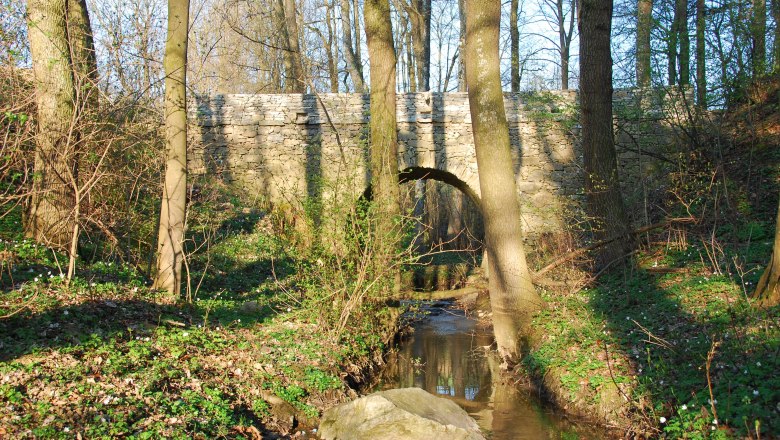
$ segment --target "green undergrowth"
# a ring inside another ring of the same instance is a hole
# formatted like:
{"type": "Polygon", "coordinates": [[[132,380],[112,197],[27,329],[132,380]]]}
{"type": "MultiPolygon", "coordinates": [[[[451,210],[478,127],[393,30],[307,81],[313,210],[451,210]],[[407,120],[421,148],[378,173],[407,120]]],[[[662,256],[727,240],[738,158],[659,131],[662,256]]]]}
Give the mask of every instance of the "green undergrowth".
{"type": "Polygon", "coordinates": [[[559,402],[602,419],[609,424],[644,436],[668,438],[770,438],[780,433],[780,325],[779,308],[761,309],[753,306],[748,296],[761,273],[758,255],[769,255],[770,243],[762,241],[722,248],[717,258],[709,259],[713,249],[704,245],[684,245],[680,247],[656,247],[639,255],[636,268],[623,270],[602,277],[595,286],[567,294],[544,293],[550,307],[536,316],[533,326],[538,336],[525,364],[534,377],[545,377],[545,385],[559,402]]]}
{"type": "Polygon", "coordinates": [[[293,407],[297,420],[316,419],[321,409],[345,398],[348,382],[366,366],[374,352],[381,352],[393,316],[386,307],[367,307],[353,314],[349,328],[339,335],[323,324],[318,308],[305,307],[302,267],[312,265],[276,232],[272,218],[255,209],[239,209],[232,204],[193,206],[189,250],[196,251],[187,263],[191,301],[164,305],[139,271],[116,260],[78,263],[78,277],[66,286],[60,271],[65,256],[22,239],[13,220],[4,222],[0,250],[12,255],[2,267],[0,302],[0,429],[0,438],[164,438],[255,438],[262,431],[288,432],[294,425],[277,414],[279,405],[293,407]]]}

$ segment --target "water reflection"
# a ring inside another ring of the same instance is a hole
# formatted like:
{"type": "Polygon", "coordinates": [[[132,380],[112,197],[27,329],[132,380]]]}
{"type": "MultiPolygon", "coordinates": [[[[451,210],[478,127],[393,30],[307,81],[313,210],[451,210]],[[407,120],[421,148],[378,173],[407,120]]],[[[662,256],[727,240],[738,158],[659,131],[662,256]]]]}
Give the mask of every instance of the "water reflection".
{"type": "Polygon", "coordinates": [[[476,321],[466,316],[463,312],[446,303],[421,305],[430,314],[414,325],[414,333],[398,347],[397,353],[392,356],[383,375],[382,389],[401,388],[413,386],[454,401],[466,410],[478,423],[486,436],[495,440],[513,439],[597,438],[584,432],[539,403],[535,397],[522,392],[501,373],[496,359],[488,354],[488,349],[493,342],[492,335],[489,331],[476,325],[476,321]]]}

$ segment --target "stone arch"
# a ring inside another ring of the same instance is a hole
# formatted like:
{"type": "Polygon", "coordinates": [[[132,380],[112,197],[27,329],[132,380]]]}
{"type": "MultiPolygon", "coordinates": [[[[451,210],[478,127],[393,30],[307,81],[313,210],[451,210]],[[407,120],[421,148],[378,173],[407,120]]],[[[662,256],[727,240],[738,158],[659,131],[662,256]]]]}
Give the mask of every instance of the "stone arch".
{"type": "MultiPolygon", "coordinates": [[[[452,173],[439,169],[426,167],[412,166],[403,169],[399,171],[399,183],[403,183],[426,179],[436,180],[454,187],[462,192],[482,211],[481,199],[479,195],[469,184],[462,180],[452,173]]],[[[372,198],[372,188],[370,182],[363,193],[362,198],[369,200],[372,198]]]]}

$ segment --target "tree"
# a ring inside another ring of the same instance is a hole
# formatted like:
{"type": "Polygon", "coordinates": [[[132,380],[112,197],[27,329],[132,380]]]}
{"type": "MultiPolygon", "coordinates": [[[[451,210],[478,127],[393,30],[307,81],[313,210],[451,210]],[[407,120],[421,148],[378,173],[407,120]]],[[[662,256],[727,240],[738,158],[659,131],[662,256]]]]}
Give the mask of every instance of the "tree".
{"type": "Polygon", "coordinates": [[[406,9],[408,13],[411,26],[411,31],[413,49],[414,53],[417,85],[416,90],[422,92],[430,90],[430,46],[431,24],[431,0],[410,0],[409,3],[405,3],[406,9]]]}
{"type": "Polygon", "coordinates": [[[636,82],[638,87],[649,87],[651,83],[652,72],[651,67],[651,44],[652,16],[653,0],[639,0],[637,12],[636,45],[636,82]]]}
{"type": "Polygon", "coordinates": [[[559,57],[559,66],[561,70],[561,90],[568,90],[569,74],[569,67],[571,43],[574,32],[574,20],[576,13],[576,0],[567,1],[568,9],[564,8],[565,4],[564,0],[543,0],[540,6],[544,19],[558,35],[558,41],[544,37],[553,46],[559,57]]]}
{"type": "Polygon", "coordinates": [[[766,74],[766,0],[752,0],[752,4],[751,23],[750,28],[752,44],[751,49],[751,55],[753,70],[753,75],[757,77],[766,74]]]}
{"type": "Polygon", "coordinates": [[[343,49],[345,54],[347,69],[354,85],[356,93],[365,93],[365,84],[363,79],[363,75],[361,61],[358,57],[353,46],[352,35],[352,26],[350,14],[350,0],[339,0],[340,2],[342,25],[342,35],[343,49]]]}
{"type": "Polygon", "coordinates": [[[38,130],[34,168],[35,177],[25,222],[25,234],[37,241],[61,249],[68,249],[72,258],[75,247],[73,243],[78,237],[77,203],[72,188],[78,185],[78,137],[77,122],[82,109],[86,108],[89,102],[94,102],[94,90],[97,72],[88,14],[84,0],[58,0],[54,1],[30,0],[28,4],[28,30],[36,91],[38,130]]]}
{"type": "Polygon", "coordinates": [[[285,91],[288,93],[305,93],[305,85],[298,34],[298,29],[296,13],[295,0],[275,0],[275,4],[277,19],[282,39],[284,55],[285,75],[285,91]]]}
{"type": "Polygon", "coordinates": [[[780,71],[780,25],[777,24],[780,23],[780,0],[771,0],[771,11],[773,19],[775,23],[774,31],[773,48],[773,69],[775,72],[780,71]]]}
{"type": "Polygon", "coordinates": [[[389,266],[388,258],[393,254],[389,238],[393,233],[395,221],[400,212],[397,153],[396,92],[396,56],[390,17],[390,9],[388,0],[366,0],[364,6],[364,18],[370,66],[370,163],[373,198],[378,208],[375,236],[379,241],[376,247],[378,251],[377,260],[379,267],[389,266]]]}
{"type": "Polygon", "coordinates": [[[170,301],[178,299],[181,295],[182,268],[184,257],[183,243],[185,230],[187,177],[187,118],[186,85],[187,57],[189,13],[189,0],[168,0],[168,26],[164,60],[165,82],[164,110],[165,114],[165,141],[167,156],[158,237],[157,272],[153,287],[168,292],[170,301]]]}
{"type": "Polygon", "coordinates": [[[614,240],[600,248],[595,264],[600,267],[623,258],[631,249],[632,243],[629,237],[629,225],[620,191],[612,121],[612,66],[610,34],[613,4],[612,0],[581,0],[578,23],[580,36],[580,87],[582,142],[584,155],[585,189],[588,212],[592,219],[594,236],[598,241],[621,237],[626,238],[614,240]]]}
{"type": "Polygon", "coordinates": [[[696,82],[697,104],[700,108],[706,108],[707,104],[707,90],[706,67],[706,46],[705,33],[706,29],[705,14],[705,0],[696,0],[696,82]]]}
{"type": "Polygon", "coordinates": [[[533,286],[527,264],[522,238],[520,209],[513,171],[508,129],[501,86],[498,44],[500,23],[500,2],[496,0],[465,0],[466,32],[465,68],[480,184],[487,250],[489,261],[489,288],[495,336],[500,354],[506,360],[517,361],[521,353],[520,337],[524,337],[533,313],[542,307],[543,302],[533,286]]]}
{"type": "Polygon", "coordinates": [[[689,78],[690,40],[688,32],[688,17],[687,0],[674,0],[674,12],[667,43],[668,81],[669,85],[674,85],[678,82],[678,73],[680,86],[689,84],[689,78]],[[679,72],[677,66],[679,55],[679,72]]]}
{"type": "Polygon", "coordinates": [[[776,218],[775,239],[774,237],[773,252],[770,261],[760,279],[753,294],[753,298],[758,301],[760,305],[767,306],[772,306],[780,304],[780,201],[776,218]]]}
{"type": "Polygon", "coordinates": [[[519,35],[518,16],[519,0],[511,0],[510,5],[510,22],[509,24],[511,45],[510,58],[511,56],[510,67],[510,75],[511,93],[518,93],[520,90],[520,67],[519,44],[519,35]]]}

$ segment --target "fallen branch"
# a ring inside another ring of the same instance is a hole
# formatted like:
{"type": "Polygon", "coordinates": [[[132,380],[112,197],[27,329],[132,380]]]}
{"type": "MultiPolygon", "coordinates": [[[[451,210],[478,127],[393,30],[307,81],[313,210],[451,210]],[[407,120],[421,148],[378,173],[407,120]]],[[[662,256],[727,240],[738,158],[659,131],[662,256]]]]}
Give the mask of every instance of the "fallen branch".
{"type": "Polygon", "coordinates": [[[617,235],[582,248],[574,250],[560,257],[533,274],[532,278],[534,282],[538,281],[548,272],[573,259],[620,239],[630,236],[637,235],[675,223],[691,223],[696,221],[691,217],[684,217],[682,218],[674,218],[665,220],[661,222],[641,227],[626,234],[617,235]]]}

